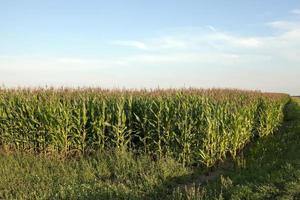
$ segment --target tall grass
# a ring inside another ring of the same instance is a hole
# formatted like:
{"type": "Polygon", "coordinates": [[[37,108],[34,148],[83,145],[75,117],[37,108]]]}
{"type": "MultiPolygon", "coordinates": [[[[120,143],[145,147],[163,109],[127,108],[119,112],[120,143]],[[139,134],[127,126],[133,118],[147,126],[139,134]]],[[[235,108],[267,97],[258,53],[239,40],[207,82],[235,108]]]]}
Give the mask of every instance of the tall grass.
{"type": "Polygon", "coordinates": [[[55,153],[66,155],[76,152],[82,154],[93,151],[103,151],[112,149],[148,153],[156,157],[170,156],[187,165],[200,162],[209,167],[222,160],[229,154],[233,157],[255,136],[263,137],[273,133],[283,120],[283,109],[290,96],[282,94],[269,94],[258,92],[234,90],[205,90],[193,89],[171,90],[112,90],[88,89],[0,89],[0,145],[4,148],[41,153],[55,153]]]}

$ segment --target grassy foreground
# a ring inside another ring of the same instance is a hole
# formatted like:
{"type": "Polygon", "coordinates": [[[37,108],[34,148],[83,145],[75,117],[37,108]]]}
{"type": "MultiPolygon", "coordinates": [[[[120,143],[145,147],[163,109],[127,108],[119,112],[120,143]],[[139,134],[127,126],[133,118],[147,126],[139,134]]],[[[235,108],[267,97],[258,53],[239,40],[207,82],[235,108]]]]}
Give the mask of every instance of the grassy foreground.
{"type": "Polygon", "coordinates": [[[21,154],[2,152],[0,158],[0,199],[300,199],[300,102],[297,98],[288,105],[286,118],[281,130],[272,136],[260,139],[246,148],[236,161],[231,161],[214,169],[212,173],[206,173],[204,169],[186,167],[171,158],[163,158],[156,160],[148,156],[135,157],[129,153],[107,153],[98,153],[91,157],[62,160],[58,158],[46,156],[35,156],[28,154],[21,154]]]}

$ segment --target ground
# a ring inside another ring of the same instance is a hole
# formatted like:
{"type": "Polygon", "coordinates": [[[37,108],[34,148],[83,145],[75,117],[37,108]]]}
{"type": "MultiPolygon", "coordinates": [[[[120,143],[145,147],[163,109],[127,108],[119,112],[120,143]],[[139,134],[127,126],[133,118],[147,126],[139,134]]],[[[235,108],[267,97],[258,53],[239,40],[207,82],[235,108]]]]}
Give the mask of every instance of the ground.
{"type": "Polygon", "coordinates": [[[65,160],[51,156],[26,154],[22,153],[0,153],[0,199],[300,199],[300,100],[295,97],[287,107],[285,121],[280,129],[274,135],[254,141],[240,155],[236,162],[229,160],[210,170],[186,167],[169,158],[154,161],[146,155],[138,158],[131,154],[122,152],[100,152],[94,156],[87,158],[81,158],[65,160]]]}

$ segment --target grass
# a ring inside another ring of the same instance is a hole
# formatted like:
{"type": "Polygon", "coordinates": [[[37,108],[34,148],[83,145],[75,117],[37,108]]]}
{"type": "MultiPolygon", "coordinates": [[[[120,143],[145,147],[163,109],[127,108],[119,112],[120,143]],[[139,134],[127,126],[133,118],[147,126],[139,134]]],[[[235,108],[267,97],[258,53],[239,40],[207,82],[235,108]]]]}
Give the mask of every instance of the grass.
{"type": "Polygon", "coordinates": [[[300,199],[300,100],[295,98],[287,107],[285,121],[281,128],[273,135],[259,139],[247,146],[235,161],[228,160],[225,164],[221,164],[210,172],[203,168],[188,167],[169,157],[164,157],[157,160],[149,155],[136,156],[127,152],[98,152],[88,157],[77,157],[65,160],[58,157],[22,153],[2,152],[0,159],[0,199],[300,199]]]}
{"type": "Polygon", "coordinates": [[[143,196],[147,196],[152,197],[156,195],[154,190],[165,181],[171,177],[188,175],[191,171],[171,159],[162,159],[158,161],[152,161],[147,157],[142,157],[135,159],[128,153],[113,153],[99,154],[90,158],[82,158],[70,160],[60,160],[56,158],[35,157],[31,155],[17,154],[1,156],[0,163],[1,163],[0,176],[0,198],[3,199],[139,199],[143,196]]]}

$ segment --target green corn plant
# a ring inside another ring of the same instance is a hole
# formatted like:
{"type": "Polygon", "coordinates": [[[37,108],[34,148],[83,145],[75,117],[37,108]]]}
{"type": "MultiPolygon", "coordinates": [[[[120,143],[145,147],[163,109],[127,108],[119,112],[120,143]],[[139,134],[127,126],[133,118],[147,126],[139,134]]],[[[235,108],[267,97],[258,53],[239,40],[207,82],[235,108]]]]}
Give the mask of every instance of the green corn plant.
{"type": "Polygon", "coordinates": [[[143,90],[106,90],[95,88],[63,89],[43,89],[39,88],[29,89],[10,89],[0,88],[0,146],[20,151],[33,151],[37,153],[46,153],[50,152],[68,156],[69,152],[103,151],[113,148],[155,155],[162,157],[166,155],[171,156],[187,165],[198,162],[210,167],[223,160],[230,154],[233,158],[237,157],[238,152],[242,149],[255,137],[265,137],[275,132],[282,122],[283,118],[283,110],[289,99],[289,95],[279,94],[273,94],[249,91],[212,89],[208,90],[195,89],[143,90]]]}
{"type": "Polygon", "coordinates": [[[162,127],[161,129],[162,123],[162,115],[163,109],[162,98],[160,97],[156,100],[158,101],[154,101],[150,110],[153,117],[152,121],[149,122],[152,127],[154,135],[153,136],[152,140],[154,140],[153,143],[154,143],[156,147],[156,151],[158,156],[161,157],[163,156],[163,140],[162,127]]]}
{"type": "Polygon", "coordinates": [[[101,100],[103,101],[94,101],[90,102],[91,112],[90,120],[91,126],[91,140],[93,140],[89,143],[93,143],[93,146],[99,150],[103,151],[105,149],[107,140],[106,129],[109,127],[110,115],[107,114],[107,105],[106,100],[101,100]]]}
{"type": "Polygon", "coordinates": [[[118,101],[117,99],[113,108],[113,112],[116,114],[114,116],[115,120],[113,124],[111,124],[113,135],[113,143],[114,143],[117,150],[121,150],[122,151],[127,149],[127,145],[129,144],[130,140],[130,136],[128,133],[128,128],[126,125],[126,116],[124,108],[125,102],[125,100],[122,96],[118,101]]]}

